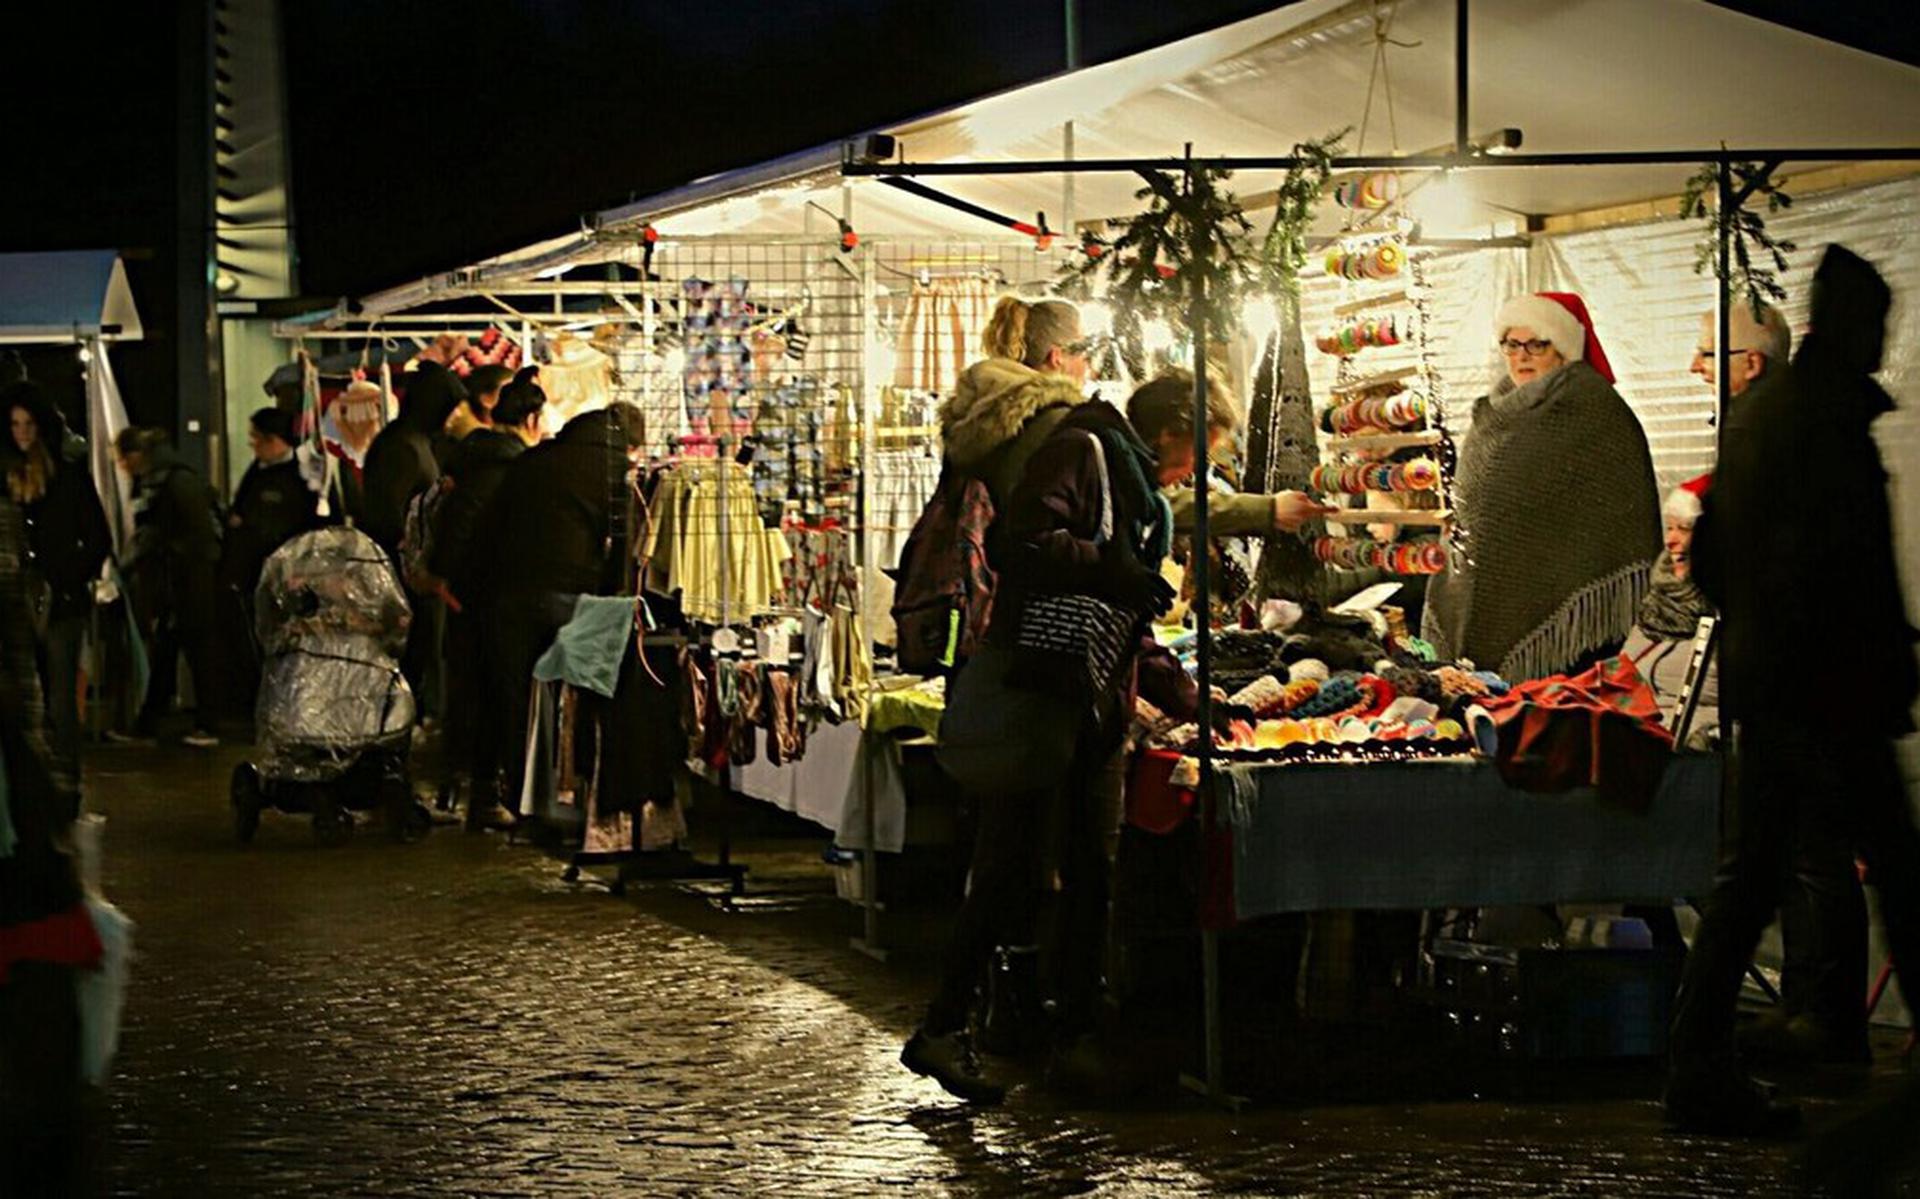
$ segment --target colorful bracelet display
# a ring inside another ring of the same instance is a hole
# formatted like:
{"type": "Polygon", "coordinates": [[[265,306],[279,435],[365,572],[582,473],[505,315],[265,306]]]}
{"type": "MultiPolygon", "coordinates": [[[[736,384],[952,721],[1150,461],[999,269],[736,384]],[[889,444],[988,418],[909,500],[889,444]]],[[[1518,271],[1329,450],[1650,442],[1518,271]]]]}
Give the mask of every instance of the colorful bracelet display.
{"type": "Polygon", "coordinates": [[[1322,352],[1348,358],[1367,347],[1388,347],[1402,344],[1397,318],[1390,316],[1355,321],[1316,338],[1316,346],[1322,352]]]}
{"type": "Polygon", "coordinates": [[[1428,407],[1425,397],[1414,393],[1401,392],[1389,394],[1383,390],[1330,407],[1323,415],[1322,424],[1327,431],[1339,436],[1351,436],[1370,431],[1394,431],[1411,429],[1423,424],[1428,417],[1428,407]]]}
{"type": "Polygon", "coordinates": [[[1378,281],[1397,277],[1405,269],[1407,257],[1405,248],[1397,242],[1386,242],[1365,249],[1348,250],[1337,247],[1329,251],[1325,259],[1326,272],[1330,275],[1355,281],[1368,280],[1378,281]]]}
{"type": "Polygon", "coordinates": [[[1356,495],[1372,492],[1423,492],[1437,489],[1440,481],[1439,466],[1433,459],[1421,457],[1406,462],[1324,463],[1313,467],[1309,487],[1316,492],[1356,495]]]}
{"type": "Polygon", "coordinates": [[[1380,210],[1395,202],[1403,192],[1400,176],[1394,172],[1380,172],[1345,178],[1336,183],[1332,190],[1332,198],[1339,207],[1351,209],[1380,210]]]}
{"type": "MultiPolygon", "coordinates": [[[[1323,563],[1344,570],[1378,569],[1401,575],[1433,575],[1441,573],[1446,563],[1446,549],[1437,538],[1424,538],[1401,542],[1384,543],[1365,538],[1323,536],[1315,540],[1313,547],[1315,557],[1323,563]]],[[[1381,512],[1381,523],[1391,523],[1392,513],[1381,512]]]]}

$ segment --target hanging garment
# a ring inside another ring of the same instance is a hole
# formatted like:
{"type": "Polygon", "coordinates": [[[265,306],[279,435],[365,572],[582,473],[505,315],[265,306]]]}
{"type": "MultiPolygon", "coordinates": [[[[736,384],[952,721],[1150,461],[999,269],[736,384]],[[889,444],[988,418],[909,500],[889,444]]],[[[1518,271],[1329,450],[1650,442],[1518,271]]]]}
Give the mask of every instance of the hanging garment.
{"type": "Polygon", "coordinates": [[[994,286],[982,275],[935,278],[916,286],[908,301],[896,345],[895,386],[945,395],[953,390],[964,367],[979,356],[974,349],[981,330],[985,328],[994,300],[994,286]]]}
{"type": "Polygon", "coordinates": [[[760,518],[748,471],[737,463],[714,460],[683,463],[660,480],[652,506],[654,521],[648,537],[646,586],[664,594],[679,593],[686,616],[709,623],[740,623],[768,609],[783,586],[783,565],[793,552],[778,529],[768,529],[760,518]]]}
{"type": "Polygon", "coordinates": [[[562,333],[552,343],[550,361],[540,369],[539,382],[548,399],[547,421],[550,427],[561,428],[575,416],[607,407],[613,400],[613,361],[605,354],[570,333],[562,333]]]}

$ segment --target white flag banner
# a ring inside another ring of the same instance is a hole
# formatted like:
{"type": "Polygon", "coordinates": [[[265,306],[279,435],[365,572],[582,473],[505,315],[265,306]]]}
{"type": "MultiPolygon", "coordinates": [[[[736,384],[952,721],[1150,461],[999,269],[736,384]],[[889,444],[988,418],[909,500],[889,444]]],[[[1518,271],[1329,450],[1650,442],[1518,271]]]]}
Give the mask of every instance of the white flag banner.
{"type": "Polygon", "coordinates": [[[96,340],[89,345],[90,361],[86,370],[90,467],[94,483],[113,534],[115,558],[122,557],[133,533],[132,482],[117,467],[114,447],[116,438],[130,423],[103,344],[96,340]]]}

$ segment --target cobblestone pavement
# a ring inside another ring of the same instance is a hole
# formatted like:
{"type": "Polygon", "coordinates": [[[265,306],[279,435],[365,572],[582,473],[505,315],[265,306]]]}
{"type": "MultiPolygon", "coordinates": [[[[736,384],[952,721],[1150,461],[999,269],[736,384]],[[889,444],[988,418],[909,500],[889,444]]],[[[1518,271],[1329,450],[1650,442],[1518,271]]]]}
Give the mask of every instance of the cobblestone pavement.
{"type": "Polygon", "coordinates": [[[1267,1107],[1233,1115],[1183,1102],[1127,1112],[1071,1111],[1025,1090],[1001,1110],[970,1112],[897,1066],[896,1055],[928,983],[915,967],[877,963],[846,948],[852,915],[832,898],[812,840],[792,840],[746,855],[755,872],[748,898],[730,910],[693,888],[637,887],[625,900],[561,881],[554,861],[499,838],[439,829],[420,846],[400,846],[364,832],[345,849],[317,850],[301,821],[270,816],[251,850],[232,845],[225,808],[225,773],[238,755],[103,749],[91,762],[91,805],[108,816],[106,889],[139,923],[139,957],[112,1097],[106,1170],[115,1194],[205,1196],[941,1195],[1428,1194],[1734,1195],[1779,1193],[1790,1151],[1662,1135],[1648,1087],[1630,1099],[1267,1107]]]}

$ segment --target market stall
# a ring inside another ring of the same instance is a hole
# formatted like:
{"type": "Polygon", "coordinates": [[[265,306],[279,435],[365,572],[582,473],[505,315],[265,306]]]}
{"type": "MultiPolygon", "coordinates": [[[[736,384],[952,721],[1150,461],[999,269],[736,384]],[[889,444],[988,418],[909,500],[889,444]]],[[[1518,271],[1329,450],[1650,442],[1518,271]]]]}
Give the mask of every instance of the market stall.
{"type": "MultiPolygon", "coordinates": [[[[888,578],[939,461],[935,410],[999,291],[1048,294],[1115,244],[1137,212],[1143,171],[1190,198],[1197,190],[1290,246],[1284,287],[1188,294],[1184,262],[1160,277],[1172,299],[1143,315],[1124,295],[1095,286],[1087,324],[1135,342],[1094,384],[1115,401],[1156,360],[1223,360],[1251,405],[1245,482],[1259,490],[1316,484],[1346,509],[1299,543],[1272,538],[1249,574],[1264,598],[1339,600],[1385,573],[1415,592],[1446,555],[1463,553],[1451,512],[1452,450],[1495,373],[1488,329],[1500,304],[1518,291],[1578,291],[1606,336],[1621,396],[1640,420],[1662,485],[1693,477],[1710,463],[1719,397],[1685,375],[1699,314],[1729,303],[1695,254],[1732,278],[1731,228],[1711,217],[1752,199],[1754,177],[1794,192],[1794,206],[1767,215],[1790,321],[1804,317],[1806,271],[1823,243],[1842,240],[1881,263],[1897,291],[1920,286],[1920,260],[1905,232],[1919,198],[1920,72],[1703,3],[1476,3],[1409,0],[1393,5],[1307,0],[1181,42],[599,213],[578,233],[377,295],[282,332],[301,341],[375,339],[403,329],[510,334],[577,408],[624,398],[646,411],[662,479],[711,475],[733,499],[649,534],[651,590],[677,594],[716,706],[733,707],[744,662],[794,675],[810,730],[804,750],[763,727],[705,759],[726,785],[808,814],[853,844],[887,850],[901,802],[860,725],[886,675],[888,578]],[[1752,78],[1846,77],[1849,82],[1785,108],[1752,106],[1752,78]],[[1683,197],[1701,177],[1709,215],[1680,216],[1683,197]],[[1182,302],[1207,315],[1197,337],[1182,302]]],[[[1506,881],[1477,871],[1505,841],[1460,848],[1458,877],[1391,869],[1347,874],[1415,906],[1530,898],[1674,898],[1702,884],[1712,850],[1710,764],[1682,758],[1642,794],[1646,817],[1580,795],[1528,795],[1455,758],[1475,746],[1460,716],[1358,709],[1371,657],[1334,668],[1354,696],[1302,720],[1257,722],[1222,743],[1188,737],[1202,806],[1213,804],[1215,772],[1251,792],[1233,811],[1234,890],[1257,912],[1360,900],[1317,888],[1314,860],[1343,861],[1370,817],[1406,816],[1409,847],[1429,822],[1412,799],[1452,802],[1533,843],[1614,845],[1581,865],[1544,848],[1506,881]]],[[[1910,305],[1889,348],[1889,378],[1910,376],[1920,343],[1910,305]]],[[[1880,428],[1896,470],[1920,448],[1909,413],[1880,428]]],[[[1203,552],[1194,556],[1197,612],[1231,600],[1203,552]]],[[[1212,626],[1201,621],[1191,663],[1203,685],[1219,681],[1212,626]]],[[[1902,557],[1920,564],[1920,528],[1902,528],[1902,557]]],[[[1205,545],[1208,489],[1193,498],[1205,545]]]]}

